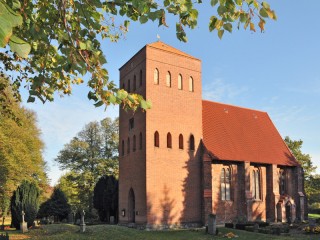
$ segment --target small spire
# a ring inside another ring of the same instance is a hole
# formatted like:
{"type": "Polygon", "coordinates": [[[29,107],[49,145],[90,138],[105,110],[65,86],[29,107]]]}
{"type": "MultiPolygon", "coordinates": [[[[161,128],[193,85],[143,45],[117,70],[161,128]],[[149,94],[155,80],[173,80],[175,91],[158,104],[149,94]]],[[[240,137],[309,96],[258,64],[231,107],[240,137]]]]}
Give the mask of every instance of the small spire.
{"type": "Polygon", "coordinates": [[[157,36],[158,41],[160,41],[160,35],[158,33],[157,36]]]}

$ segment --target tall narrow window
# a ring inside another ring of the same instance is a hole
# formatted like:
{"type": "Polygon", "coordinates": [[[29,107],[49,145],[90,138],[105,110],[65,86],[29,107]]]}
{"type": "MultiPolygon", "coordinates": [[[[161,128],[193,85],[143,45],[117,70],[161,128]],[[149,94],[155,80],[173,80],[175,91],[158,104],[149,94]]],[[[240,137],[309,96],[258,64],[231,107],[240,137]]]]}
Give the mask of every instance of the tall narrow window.
{"type": "Polygon", "coordinates": [[[178,76],[178,89],[181,90],[183,89],[183,81],[182,76],[180,73],[178,76]]]}
{"type": "Polygon", "coordinates": [[[192,92],[194,91],[194,82],[192,77],[190,75],[189,80],[189,91],[192,92]]]}
{"type": "Polygon", "coordinates": [[[129,121],[129,130],[132,130],[134,127],[134,118],[130,118],[129,121]]]}
{"type": "Polygon", "coordinates": [[[142,85],[142,70],[140,70],[139,78],[140,84],[141,87],[142,85]]]}
{"type": "Polygon", "coordinates": [[[281,195],[285,194],[285,186],[286,188],[285,179],[285,172],[284,170],[280,170],[280,176],[279,183],[280,187],[279,185],[280,193],[281,195]]]}
{"type": "Polygon", "coordinates": [[[122,149],[121,147],[122,151],[121,149],[122,153],[122,156],[124,156],[125,151],[124,140],[122,140],[122,149]]]}
{"type": "Polygon", "coordinates": [[[158,85],[159,83],[159,72],[157,68],[154,70],[154,84],[158,85]]]}
{"type": "Polygon", "coordinates": [[[128,136],[127,143],[127,152],[129,155],[130,151],[130,139],[128,136]]]}
{"type": "Polygon", "coordinates": [[[169,71],[168,70],[166,77],[166,85],[167,87],[171,87],[171,75],[169,71]]]}
{"type": "Polygon", "coordinates": [[[172,139],[171,134],[169,131],[167,134],[167,148],[172,148],[172,139]]]}
{"type": "Polygon", "coordinates": [[[128,81],[128,90],[129,94],[131,91],[130,86],[131,88],[130,83],[130,78],[128,81]]]}
{"type": "Polygon", "coordinates": [[[224,168],[221,170],[220,179],[220,188],[221,200],[231,200],[231,192],[230,194],[231,188],[231,177],[230,168],[224,168]]]}
{"type": "Polygon", "coordinates": [[[134,75],[133,84],[133,91],[137,90],[136,89],[136,75],[134,75]]]}
{"type": "Polygon", "coordinates": [[[260,195],[261,197],[260,186],[260,174],[259,170],[253,170],[252,177],[253,187],[252,185],[253,189],[252,190],[253,194],[252,194],[254,199],[256,200],[260,200],[261,199],[260,195]]]}
{"type": "Polygon", "coordinates": [[[142,134],[140,131],[139,138],[139,148],[141,151],[142,147],[142,134]]]}
{"type": "Polygon", "coordinates": [[[195,149],[194,136],[192,135],[190,135],[189,144],[189,150],[194,151],[195,149]]]}
{"type": "Polygon", "coordinates": [[[226,200],[225,197],[226,199],[225,188],[225,169],[223,169],[222,168],[220,177],[221,193],[221,200],[226,200]]]}
{"type": "Polygon", "coordinates": [[[122,89],[126,90],[125,89],[125,83],[122,84],[122,89]]]}
{"type": "Polygon", "coordinates": [[[134,134],[133,139],[133,152],[137,151],[136,150],[136,137],[134,134]]]}
{"type": "Polygon", "coordinates": [[[157,130],[154,134],[154,145],[155,147],[159,147],[159,134],[157,130]]]}
{"type": "Polygon", "coordinates": [[[179,136],[179,149],[183,149],[183,136],[181,133],[179,136]]]}

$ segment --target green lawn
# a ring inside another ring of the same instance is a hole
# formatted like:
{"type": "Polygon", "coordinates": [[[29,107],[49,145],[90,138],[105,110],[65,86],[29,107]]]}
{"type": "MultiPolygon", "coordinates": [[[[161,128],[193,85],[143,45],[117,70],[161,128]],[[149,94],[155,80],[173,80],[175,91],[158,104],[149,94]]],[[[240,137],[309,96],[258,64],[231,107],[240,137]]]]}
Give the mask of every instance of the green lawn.
{"type": "Polygon", "coordinates": [[[310,218],[320,218],[320,214],[315,214],[309,213],[308,216],[310,218]]]}
{"type": "MultiPolygon", "coordinates": [[[[157,240],[213,240],[212,236],[205,234],[205,229],[189,230],[178,230],[156,231],[137,230],[113,225],[103,225],[87,226],[87,231],[81,234],[79,231],[79,226],[64,224],[55,224],[51,225],[46,225],[39,229],[32,230],[24,235],[20,234],[16,231],[9,231],[10,239],[25,239],[28,237],[29,239],[60,240],[66,239],[69,240],[80,240],[84,239],[95,240],[103,239],[114,240],[126,240],[130,239],[139,240],[149,240],[147,239],[157,240]]],[[[218,228],[221,234],[213,239],[226,239],[221,235],[231,232],[238,235],[237,240],[267,240],[271,239],[275,240],[282,239],[286,240],[293,239],[303,239],[318,240],[320,239],[320,235],[297,235],[294,237],[269,235],[224,228],[218,228]]]]}

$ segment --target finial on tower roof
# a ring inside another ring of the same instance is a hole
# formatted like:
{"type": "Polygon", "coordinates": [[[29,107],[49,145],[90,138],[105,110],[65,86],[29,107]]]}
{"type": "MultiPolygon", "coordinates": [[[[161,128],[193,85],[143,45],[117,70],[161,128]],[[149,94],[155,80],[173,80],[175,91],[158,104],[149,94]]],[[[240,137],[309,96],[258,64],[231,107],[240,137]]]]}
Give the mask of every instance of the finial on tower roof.
{"type": "Polygon", "coordinates": [[[157,36],[158,41],[160,41],[160,35],[158,33],[157,36]]]}

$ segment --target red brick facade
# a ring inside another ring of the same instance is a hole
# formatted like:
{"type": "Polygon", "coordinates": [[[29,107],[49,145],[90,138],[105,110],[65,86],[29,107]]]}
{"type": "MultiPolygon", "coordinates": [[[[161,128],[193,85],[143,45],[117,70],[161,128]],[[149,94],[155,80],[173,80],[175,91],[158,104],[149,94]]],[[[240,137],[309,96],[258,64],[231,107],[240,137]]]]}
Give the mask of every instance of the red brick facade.
{"type": "Polygon", "coordinates": [[[208,213],[215,213],[219,222],[229,222],[240,217],[244,217],[250,220],[259,219],[264,220],[269,219],[273,221],[281,215],[281,221],[285,221],[290,206],[292,220],[297,217],[302,218],[304,211],[303,178],[296,178],[302,173],[299,166],[270,164],[234,159],[219,159],[214,156],[211,146],[207,148],[203,130],[203,107],[201,83],[201,61],[161,42],[157,42],[145,46],[124,65],[120,69],[120,86],[131,92],[135,92],[152,101],[152,108],[145,113],[140,111],[133,113],[120,109],[120,133],[119,156],[120,171],[119,184],[119,223],[124,224],[134,223],[138,225],[157,226],[192,225],[206,225],[208,213]],[[281,195],[279,191],[279,169],[285,169],[285,192],[281,195]],[[227,172],[229,177],[221,178],[221,171],[227,172]],[[259,188],[252,189],[255,180],[259,188]],[[251,175],[253,171],[257,173],[257,177],[251,175]],[[257,199],[252,197],[253,191],[257,199]]]}

